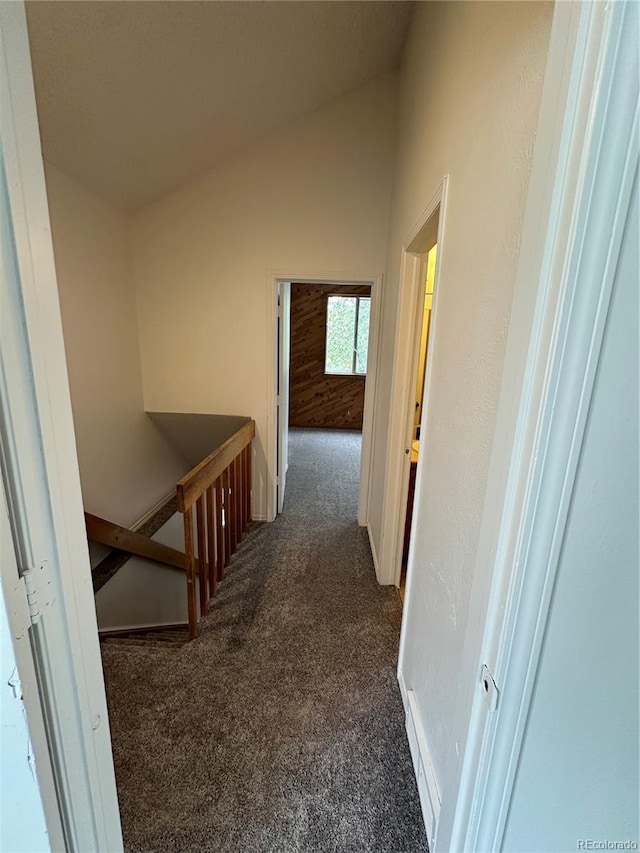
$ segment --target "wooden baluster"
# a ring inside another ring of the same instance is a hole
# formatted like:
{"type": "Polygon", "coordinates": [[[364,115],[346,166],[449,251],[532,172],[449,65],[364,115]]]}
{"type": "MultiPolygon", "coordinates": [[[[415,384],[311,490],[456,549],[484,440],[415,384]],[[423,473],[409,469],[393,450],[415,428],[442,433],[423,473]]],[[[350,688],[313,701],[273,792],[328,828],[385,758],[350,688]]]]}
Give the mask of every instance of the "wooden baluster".
{"type": "Polygon", "coordinates": [[[242,529],[241,522],[242,518],[241,513],[241,502],[240,498],[241,494],[241,483],[240,460],[239,454],[234,461],[235,473],[235,515],[236,543],[239,544],[242,537],[242,529]]]}
{"type": "Polygon", "coordinates": [[[250,522],[249,507],[250,494],[249,496],[249,467],[250,463],[249,450],[249,446],[246,446],[243,452],[244,458],[244,483],[243,496],[245,508],[245,523],[248,530],[250,522]]]}
{"type": "Polygon", "coordinates": [[[214,515],[215,511],[214,506],[215,499],[213,486],[210,486],[206,492],[207,538],[208,568],[208,581],[209,587],[208,594],[210,599],[215,598],[217,581],[216,574],[216,557],[215,536],[214,515]]]}
{"type": "Polygon", "coordinates": [[[202,494],[196,501],[197,531],[198,553],[199,592],[200,602],[200,613],[202,617],[206,616],[208,603],[207,586],[207,565],[206,542],[205,515],[204,497],[202,494]]]}
{"type": "Polygon", "coordinates": [[[242,483],[241,496],[243,520],[243,532],[246,532],[248,525],[247,504],[246,500],[247,482],[247,465],[246,446],[241,453],[242,465],[242,483]]]}
{"type": "Polygon", "coordinates": [[[224,579],[225,555],[223,517],[223,479],[221,475],[215,482],[216,520],[216,538],[217,560],[217,580],[220,581],[224,579]]]}
{"type": "Polygon", "coordinates": [[[247,528],[251,521],[251,443],[244,448],[245,468],[244,499],[245,501],[245,514],[247,528]]]}
{"type": "Polygon", "coordinates": [[[238,503],[238,542],[242,540],[244,533],[244,497],[243,458],[243,454],[241,450],[237,458],[237,481],[238,503]]]}
{"type": "Polygon", "coordinates": [[[231,557],[231,544],[230,495],[230,472],[228,467],[222,474],[224,486],[223,490],[224,512],[225,559],[224,564],[225,568],[229,566],[231,557]]]}
{"type": "Polygon", "coordinates": [[[231,555],[235,554],[237,543],[237,486],[236,463],[235,457],[229,466],[230,476],[230,523],[231,545],[231,555]]]}
{"type": "Polygon", "coordinates": [[[252,521],[252,445],[251,443],[246,447],[247,457],[247,486],[246,490],[247,510],[247,518],[249,525],[252,521]]]}
{"type": "Polygon", "coordinates": [[[188,627],[189,639],[192,640],[198,635],[198,622],[195,577],[195,565],[193,545],[193,524],[192,507],[188,507],[183,514],[187,580],[188,627]]]}
{"type": "Polygon", "coordinates": [[[236,528],[237,544],[241,542],[243,530],[242,525],[242,508],[241,497],[242,491],[241,462],[240,455],[239,453],[235,460],[236,478],[236,528]]]}

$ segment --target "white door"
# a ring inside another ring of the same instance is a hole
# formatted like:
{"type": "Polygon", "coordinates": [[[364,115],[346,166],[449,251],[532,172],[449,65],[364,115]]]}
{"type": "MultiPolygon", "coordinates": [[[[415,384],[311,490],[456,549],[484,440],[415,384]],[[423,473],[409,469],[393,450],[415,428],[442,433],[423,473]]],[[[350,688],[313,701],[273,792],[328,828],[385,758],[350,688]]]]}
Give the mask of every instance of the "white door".
{"type": "MultiPolygon", "coordinates": [[[[481,641],[474,630],[467,648],[475,669],[471,715],[452,833],[442,836],[434,850],[502,851],[579,849],[594,839],[611,839],[610,846],[637,846],[638,814],[638,291],[638,227],[639,17],[637,3],[555,4],[554,30],[545,87],[532,174],[537,194],[530,193],[506,355],[507,363],[494,440],[499,448],[511,447],[508,469],[496,454],[492,460],[486,506],[497,508],[483,519],[477,567],[490,566],[493,579],[481,641]],[[545,800],[553,791],[553,809],[545,800]],[[514,357],[524,343],[521,360],[514,357]]],[[[479,614],[487,591],[475,588],[469,613],[479,614]]]]}
{"type": "MultiPolygon", "coordinates": [[[[38,779],[50,845],[56,849],[118,852],[122,842],[114,772],[70,400],[24,4],[0,2],[0,459],[4,492],[0,509],[2,525],[2,584],[30,737],[36,760],[29,769],[38,779]]],[[[15,780],[17,796],[33,799],[33,791],[23,775],[15,780]]],[[[27,835],[38,827],[39,813],[36,809],[17,849],[29,849],[27,835]]]]}
{"type": "Polygon", "coordinates": [[[52,764],[46,745],[44,723],[37,695],[37,679],[27,631],[22,626],[27,624],[26,601],[21,595],[20,583],[3,488],[0,484],[0,756],[0,788],[2,799],[0,827],[0,850],[34,850],[63,849],[64,838],[57,808],[52,764]],[[48,807],[48,814],[45,818],[44,802],[48,807]],[[35,765],[38,771],[37,778],[33,771],[35,765]],[[23,615],[19,615],[21,602],[23,615]]]}
{"type": "Polygon", "coordinates": [[[276,406],[277,420],[277,512],[281,513],[283,509],[288,463],[289,405],[290,328],[291,283],[287,282],[278,282],[278,367],[276,392],[277,396],[276,406]]]}

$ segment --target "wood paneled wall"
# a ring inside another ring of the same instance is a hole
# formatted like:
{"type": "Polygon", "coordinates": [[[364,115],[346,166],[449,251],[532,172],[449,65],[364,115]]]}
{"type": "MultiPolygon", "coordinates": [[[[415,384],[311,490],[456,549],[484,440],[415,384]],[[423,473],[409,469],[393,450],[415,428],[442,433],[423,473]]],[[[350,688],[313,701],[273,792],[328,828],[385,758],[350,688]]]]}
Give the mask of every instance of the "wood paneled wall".
{"type": "Polygon", "coordinates": [[[371,288],[367,286],[345,286],[292,283],[291,292],[290,412],[289,426],[355,429],[362,429],[365,382],[365,376],[348,376],[326,375],[324,371],[326,331],[327,297],[331,295],[370,295],[371,288]]]}

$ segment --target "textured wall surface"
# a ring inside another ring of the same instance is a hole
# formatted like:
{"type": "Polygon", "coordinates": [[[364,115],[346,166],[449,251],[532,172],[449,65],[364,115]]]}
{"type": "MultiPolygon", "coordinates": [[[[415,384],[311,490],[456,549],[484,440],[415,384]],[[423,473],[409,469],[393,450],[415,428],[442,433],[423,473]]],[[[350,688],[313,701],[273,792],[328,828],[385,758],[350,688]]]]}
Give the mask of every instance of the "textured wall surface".
{"type": "Polygon", "coordinates": [[[123,215],[53,167],[47,167],[46,177],[68,370],[84,505],[87,511],[127,526],[138,520],[169,492],[189,466],[168,444],[144,413],[135,300],[128,248],[127,220],[123,215]]]}
{"type": "Polygon", "coordinates": [[[45,158],[115,205],[134,210],[177,189],[268,134],[328,104],[398,66],[413,3],[383,2],[330,3],[166,2],[142,3],[26,3],[40,123],[45,158]]]}
{"type": "Polygon", "coordinates": [[[275,317],[269,313],[274,297],[269,288],[269,271],[300,278],[331,277],[333,271],[343,280],[372,280],[384,270],[395,135],[395,76],[385,77],[251,147],[187,187],[138,213],[133,220],[132,243],[145,403],[148,410],[251,415],[256,421],[254,514],[265,518],[268,486],[266,448],[272,425],[268,422],[271,357],[275,349],[275,317]]]}
{"type": "MultiPolygon", "coordinates": [[[[519,246],[550,33],[552,6],[544,3],[444,3],[418,3],[401,71],[397,169],[395,174],[384,298],[383,334],[376,413],[371,525],[378,554],[382,527],[382,502],[399,277],[402,246],[447,173],[450,177],[448,207],[440,253],[439,291],[431,341],[433,363],[426,426],[420,437],[424,474],[416,501],[418,508],[412,587],[406,618],[409,637],[404,678],[416,695],[443,800],[455,798],[466,729],[454,730],[458,685],[475,674],[461,669],[468,609],[519,251],[519,246]]],[[[397,335],[411,334],[411,330],[399,329],[397,335]]]]}
{"type": "Polygon", "coordinates": [[[340,376],[325,373],[325,354],[327,307],[328,295],[370,295],[371,288],[366,286],[354,287],[293,283],[291,293],[290,422],[290,426],[356,429],[362,429],[365,386],[365,376],[340,376]]]}

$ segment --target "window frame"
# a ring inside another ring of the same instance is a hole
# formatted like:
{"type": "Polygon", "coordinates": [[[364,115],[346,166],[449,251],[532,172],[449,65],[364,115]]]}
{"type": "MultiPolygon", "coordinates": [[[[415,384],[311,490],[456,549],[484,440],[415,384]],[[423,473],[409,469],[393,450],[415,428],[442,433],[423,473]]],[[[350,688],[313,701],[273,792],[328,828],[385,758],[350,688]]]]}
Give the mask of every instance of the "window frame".
{"type": "Polygon", "coordinates": [[[360,311],[360,304],[361,300],[367,300],[371,305],[371,294],[335,293],[329,293],[327,297],[325,315],[324,356],[324,375],[331,376],[358,377],[366,378],[368,370],[368,357],[365,371],[361,372],[356,370],[358,351],[358,335],[360,311]],[[327,369],[327,343],[329,331],[329,300],[333,298],[346,299],[355,299],[355,309],[351,368],[351,372],[343,372],[331,371],[327,369]]]}

